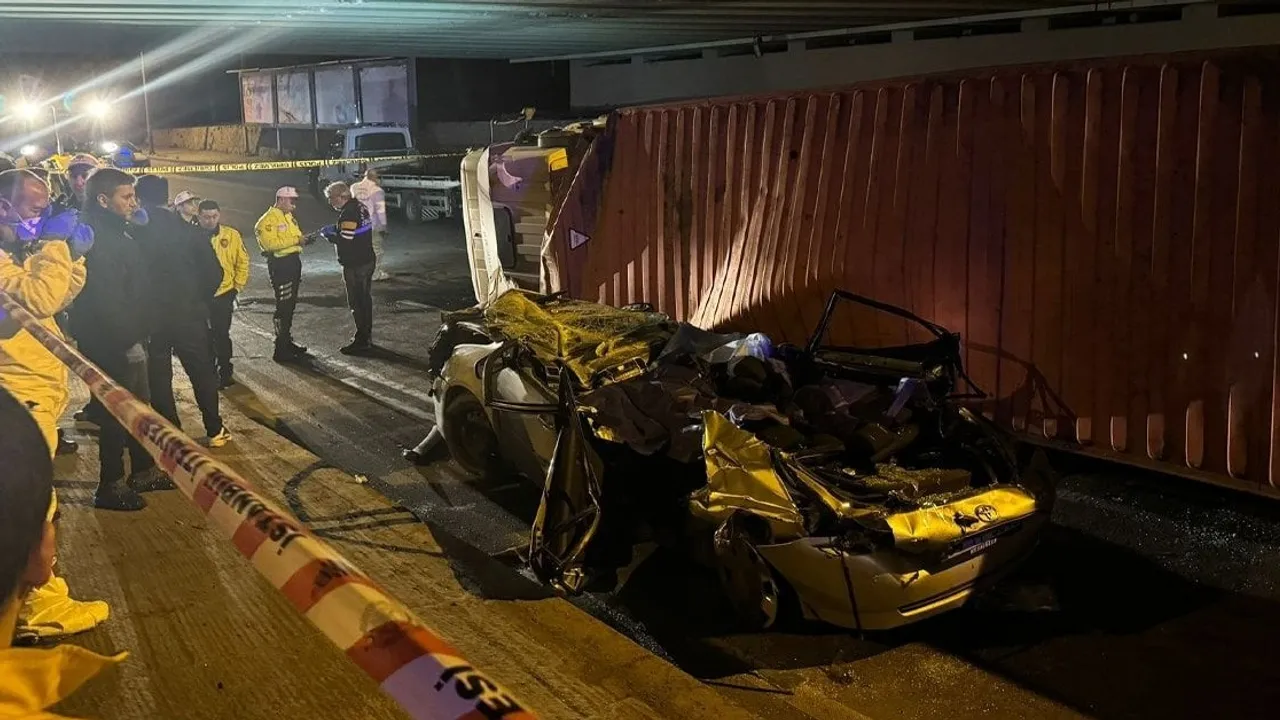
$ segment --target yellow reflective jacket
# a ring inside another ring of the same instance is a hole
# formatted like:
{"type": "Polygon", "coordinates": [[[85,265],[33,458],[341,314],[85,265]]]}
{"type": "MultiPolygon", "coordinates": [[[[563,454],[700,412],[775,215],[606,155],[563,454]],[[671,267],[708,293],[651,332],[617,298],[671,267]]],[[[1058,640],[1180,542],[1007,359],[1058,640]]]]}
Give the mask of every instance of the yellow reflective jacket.
{"type": "Polygon", "coordinates": [[[269,253],[277,257],[283,257],[301,252],[303,236],[292,213],[287,213],[272,205],[255,224],[255,232],[258,243],[263,252],[269,253]]]}
{"type": "Polygon", "coordinates": [[[128,654],[122,653],[112,657],[102,656],[80,647],[62,645],[51,649],[21,648],[0,648],[0,718],[20,718],[34,720],[53,720],[66,717],[52,713],[49,709],[66,698],[86,682],[104,669],[123,661],[128,654]]]}
{"type": "Polygon", "coordinates": [[[249,257],[241,235],[236,229],[221,224],[211,239],[212,246],[223,273],[222,280],[214,295],[219,296],[233,290],[240,292],[248,283],[250,267],[249,257]]]}
{"type": "MultiPolygon", "coordinates": [[[[80,292],[85,282],[85,263],[83,259],[72,261],[67,243],[62,241],[50,241],[42,244],[38,251],[19,264],[7,253],[0,251],[0,288],[28,310],[47,329],[60,337],[64,336],[54,316],[65,309],[80,292]]],[[[68,368],[15,321],[7,316],[0,320],[0,384],[21,401],[43,405],[59,413],[68,401],[68,368]]]]}
{"type": "Polygon", "coordinates": [[[70,161],[75,155],[68,153],[53,154],[46,162],[50,165],[49,169],[58,172],[65,172],[70,161]]]}

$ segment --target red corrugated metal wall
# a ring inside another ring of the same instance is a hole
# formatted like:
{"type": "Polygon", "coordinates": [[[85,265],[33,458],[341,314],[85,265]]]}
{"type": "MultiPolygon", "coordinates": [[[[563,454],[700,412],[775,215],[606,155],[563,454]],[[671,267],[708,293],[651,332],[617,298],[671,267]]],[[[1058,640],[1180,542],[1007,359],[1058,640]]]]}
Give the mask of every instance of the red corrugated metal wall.
{"type": "MultiPolygon", "coordinates": [[[[1280,418],[1277,405],[1277,274],[1280,269],[1280,60],[1260,53],[1191,60],[1113,62],[1059,68],[998,70],[962,79],[873,84],[835,92],[692,103],[621,111],[584,161],[554,225],[548,260],[552,281],[576,296],[617,304],[644,300],[697,325],[762,330],[784,340],[802,341],[816,321],[828,292],[839,287],[900,304],[964,335],[969,373],[996,398],[984,409],[1017,430],[1165,463],[1264,493],[1280,486],[1280,418]],[[591,240],[570,250],[569,230],[585,232],[591,240]]],[[[838,328],[846,341],[885,341],[901,329],[852,316],[838,328]]]]}

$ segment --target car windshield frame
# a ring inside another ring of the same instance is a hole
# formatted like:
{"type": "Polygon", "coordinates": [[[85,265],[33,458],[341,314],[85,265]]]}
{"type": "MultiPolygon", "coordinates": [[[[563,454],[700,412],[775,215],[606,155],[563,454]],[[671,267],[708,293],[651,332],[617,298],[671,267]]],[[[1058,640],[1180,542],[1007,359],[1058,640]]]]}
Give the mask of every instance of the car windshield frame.
{"type": "Polygon", "coordinates": [[[829,298],[820,321],[805,346],[806,352],[812,355],[823,349],[864,352],[871,355],[889,348],[823,345],[823,341],[826,336],[836,310],[842,300],[865,306],[914,322],[928,331],[937,341],[946,340],[954,334],[945,328],[921,317],[904,308],[843,290],[834,290],[829,298]]]}

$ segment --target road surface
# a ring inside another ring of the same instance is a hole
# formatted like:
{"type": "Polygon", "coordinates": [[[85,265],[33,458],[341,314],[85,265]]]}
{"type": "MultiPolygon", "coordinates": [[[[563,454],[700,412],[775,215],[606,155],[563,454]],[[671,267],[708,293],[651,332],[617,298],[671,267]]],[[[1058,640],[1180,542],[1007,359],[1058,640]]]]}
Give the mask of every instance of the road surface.
{"type": "MultiPolygon", "coordinates": [[[[619,594],[576,599],[579,610],[604,621],[763,718],[1006,718],[1273,717],[1280,704],[1280,668],[1272,650],[1280,644],[1280,511],[1276,505],[1164,478],[1103,466],[1067,463],[1054,525],[1025,571],[981,605],[896,633],[862,638],[830,627],[808,626],[764,634],[743,633],[725,625],[712,580],[669,554],[657,553],[640,567],[619,594]]],[[[309,367],[283,367],[270,361],[271,300],[262,259],[257,257],[234,325],[238,385],[225,396],[256,421],[311,451],[332,466],[369,478],[371,486],[427,523],[448,552],[467,557],[504,582],[475,581],[473,592],[495,599],[540,592],[510,552],[524,544],[538,489],[512,480],[468,483],[445,457],[417,469],[400,459],[400,448],[414,444],[429,427],[430,408],[422,375],[425,352],[441,312],[472,303],[460,222],[445,220],[412,228],[394,224],[387,255],[393,280],[375,285],[375,342],[385,350],[374,358],[346,358],[335,352],[351,334],[337,266],[328,247],[312,246],[304,255],[304,278],[295,333],[316,355],[309,367]]],[[[171,190],[189,189],[223,204],[225,221],[243,231],[252,246],[252,225],[280,184],[306,185],[300,173],[272,172],[174,177],[171,190]]],[[[331,220],[332,213],[312,198],[303,198],[298,215],[305,232],[331,220]]]]}

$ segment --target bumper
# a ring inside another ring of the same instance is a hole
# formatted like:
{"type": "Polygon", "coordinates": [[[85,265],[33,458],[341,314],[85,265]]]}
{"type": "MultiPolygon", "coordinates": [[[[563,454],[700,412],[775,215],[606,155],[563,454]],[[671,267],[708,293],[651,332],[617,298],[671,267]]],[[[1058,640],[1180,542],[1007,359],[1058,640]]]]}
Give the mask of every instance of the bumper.
{"type": "Polygon", "coordinates": [[[1047,514],[1038,513],[1020,520],[1018,529],[1002,536],[979,554],[949,564],[939,565],[897,550],[883,550],[866,554],[850,555],[825,546],[830,541],[820,538],[808,538],[783,544],[757,547],[762,556],[795,591],[805,617],[853,629],[886,630],[917,622],[962,606],[973,596],[1016,567],[1030,554],[1047,519],[1047,514]]]}

